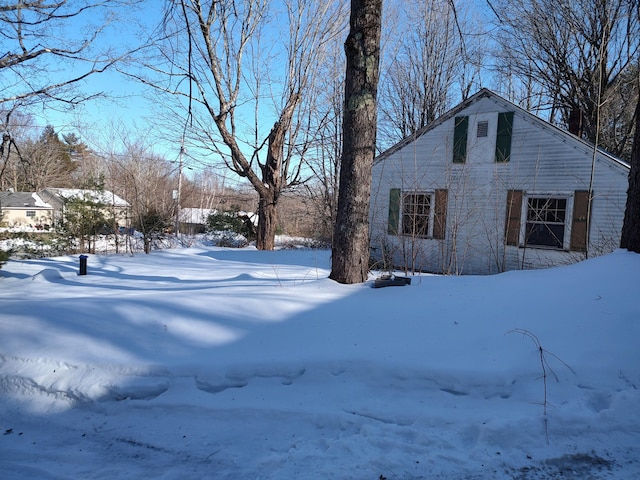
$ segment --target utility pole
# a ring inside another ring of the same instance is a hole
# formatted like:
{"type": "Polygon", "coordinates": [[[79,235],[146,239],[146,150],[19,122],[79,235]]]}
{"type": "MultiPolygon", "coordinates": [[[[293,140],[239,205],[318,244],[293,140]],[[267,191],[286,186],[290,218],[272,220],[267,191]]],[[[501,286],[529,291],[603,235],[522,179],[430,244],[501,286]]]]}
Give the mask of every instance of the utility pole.
{"type": "Polygon", "coordinates": [[[181,144],[179,156],[179,167],[178,186],[176,194],[176,203],[175,226],[175,232],[176,236],[179,236],[179,221],[181,197],[182,172],[183,170],[183,156],[185,152],[184,145],[184,138],[181,144]]]}

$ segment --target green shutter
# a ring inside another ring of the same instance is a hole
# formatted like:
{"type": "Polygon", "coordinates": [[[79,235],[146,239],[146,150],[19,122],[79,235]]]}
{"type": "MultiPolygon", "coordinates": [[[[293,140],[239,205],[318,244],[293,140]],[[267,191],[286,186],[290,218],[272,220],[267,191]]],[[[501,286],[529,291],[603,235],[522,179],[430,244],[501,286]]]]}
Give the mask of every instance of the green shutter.
{"type": "Polygon", "coordinates": [[[520,233],[521,213],[523,196],[523,192],[518,190],[509,190],[507,193],[506,216],[505,231],[505,240],[507,245],[518,246],[520,233]]]}
{"type": "Polygon", "coordinates": [[[398,235],[399,227],[400,213],[401,193],[401,189],[395,188],[390,189],[389,201],[388,224],[388,234],[393,235],[398,235]]]}
{"type": "Polygon", "coordinates": [[[455,117],[454,135],[453,154],[453,163],[462,163],[466,162],[467,146],[468,120],[468,116],[464,116],[460,117],[455,117]]]}
{"type": "Polygon", "coordinates": [[[512,112],[503,112],[498,114],[498,122],[496,144],[496,152],[495,161],[499,163],[504,162],[509,162],[511,153],[512,134],[514,113],[512,112]]]}
{"type": "Polygon", "coordinates": [[[587,235],[589,204],[590,196],[588,191],[574,191],[574,199],[570,245],[570,250],[583,252],[587,250],[587,245],[588,233],[587,235]]]}

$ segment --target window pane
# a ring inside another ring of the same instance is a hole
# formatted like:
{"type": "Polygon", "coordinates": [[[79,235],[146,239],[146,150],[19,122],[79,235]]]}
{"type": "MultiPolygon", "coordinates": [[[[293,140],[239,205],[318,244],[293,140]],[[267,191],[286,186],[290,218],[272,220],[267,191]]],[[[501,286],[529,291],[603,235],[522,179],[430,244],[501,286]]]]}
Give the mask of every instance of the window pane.
{"type": "Polygon", "coordinates": [[[558,225],[535,223],[528,223],[526,235],[528,245],[546,246],[558,248],[562,248],[563,244],[564,230],[564,225],[558,225]]]}
{"type": "Polygon", "coordinates": [[[562,198],[528,198],[528,205],[526,231],[526,245],[546,246],[556,248],[563,248],[564,242],[564,237],[566,213],[566,199],[562,198]]]}
{"type": "Polygon", "coordinates": [[[403,201],[402,230],[404,235],[425,237],[429,235],[429,228],[430,206],[431,195],[418,193],[405,194],[403,201]]]}

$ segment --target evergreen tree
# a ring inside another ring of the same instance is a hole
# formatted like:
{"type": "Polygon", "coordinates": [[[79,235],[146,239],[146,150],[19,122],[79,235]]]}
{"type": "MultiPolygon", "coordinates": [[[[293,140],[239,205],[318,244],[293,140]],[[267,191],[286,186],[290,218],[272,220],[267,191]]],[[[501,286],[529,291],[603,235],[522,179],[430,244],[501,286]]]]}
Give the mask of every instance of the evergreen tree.
{"type": "Polygon", "coordinates": [[[108,206],[104,200],[104,177],[87,179],[79,193],[66,200],[64,207],[60,230],[79,241],[79,251],[95,252],[95,245],[97,237],[109,225],[113,223],[108,218],[108,206]]]}

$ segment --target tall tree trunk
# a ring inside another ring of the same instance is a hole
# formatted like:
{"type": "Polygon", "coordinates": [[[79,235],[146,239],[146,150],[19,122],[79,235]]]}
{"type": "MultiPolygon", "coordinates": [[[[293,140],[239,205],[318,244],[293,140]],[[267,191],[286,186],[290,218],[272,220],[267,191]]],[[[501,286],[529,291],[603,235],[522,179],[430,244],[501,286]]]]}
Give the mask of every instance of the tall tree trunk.
{"type": "Polygon", "coordinates": [[[633,252],[640,253],[640,97],[639,95],[635,111],[635,131],[631,155],[631,168],[629,178],[629,186],[627,194],[627,199],[621,239],[621,247],[633,252]]]}
{"type": "Polygon", "coordinates": [[[275,245],[275,235],[277,223],[277,204],[272,200],[270,195],[261,195],[259,200],[258,213],[258,225],[256,235],[256,248],[260,250],[273,250],[275,245]]]}
{"type": "Polygon", "coordinates": [[[300,95],[292,94],[289,99],[289,103],[284,109],[271,131],[268,138],[267,158],[262,166],[262,180],[259,184],[255,175],[252,183],[259,196],[258,221],[256,248],[260,250],[273,250],[275,245],[275,236],[277,224],[277,208],[280,195],[287,185],[286,171],[283,167],[284,148],[287,133],[290,127],[295,109],[300,100],[300,95]]]}
{"type": "Polygon", "coordinates": [[[371,181],[371,172],[375,151],[377,128],[377,91],[379,72],[382,0],[351,0],[350,32],[345,44],[346,61],[345,100],[343,131],[343,142],[337,215],[332,248],[332,269],[330,278],[340,283],[350,284],[365,282],[368,274],[369,248],[369,212],[371,181]]]}

